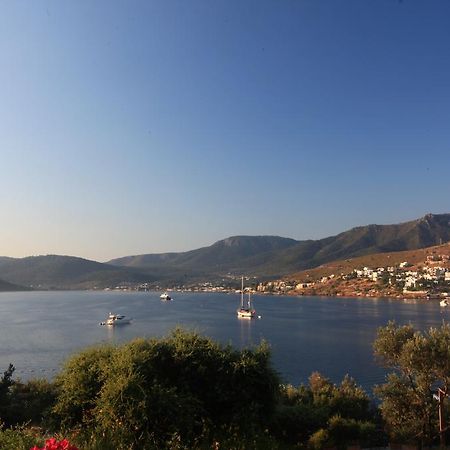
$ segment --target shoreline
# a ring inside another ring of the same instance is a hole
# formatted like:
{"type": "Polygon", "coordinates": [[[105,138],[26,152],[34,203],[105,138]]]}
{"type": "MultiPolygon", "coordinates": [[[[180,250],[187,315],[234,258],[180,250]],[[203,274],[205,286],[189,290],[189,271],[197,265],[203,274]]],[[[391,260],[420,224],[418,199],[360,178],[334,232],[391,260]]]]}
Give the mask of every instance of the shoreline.
{"type": "MultiPolygon", "coordinates": [[[[253,295],[269,296],[298,297],[315,297],[336,298],[367,299],[411,300],[431,301],[446,298],[446,296],[428,298],[424,295],[413,296],[411,293],[403,294],[388,294],[370,295],[368,294],[360,295],[353,293],[337,293],[332,295],[324,293],[296,292],[291,291],[285,292],[264,292],[252,291],[253,295]]],[[[145,293],[150,292],[155,293],[159,293],[162,289],[154,289],[145,291],[137,289],[116,289],[112,288],[96,289],[64,289],[40,289],[16,290],[1,290],[0,294],[6,293],[31,292],[29,293],[40,292],[97,292],[114,293],[122,292],[135,293],[140,292],[145,293]]],[[[198,294],[228,294],[226,295],[236,294],[236,290],[205,290],[166,288],[167,292],[193,293],[198,294]]]]}

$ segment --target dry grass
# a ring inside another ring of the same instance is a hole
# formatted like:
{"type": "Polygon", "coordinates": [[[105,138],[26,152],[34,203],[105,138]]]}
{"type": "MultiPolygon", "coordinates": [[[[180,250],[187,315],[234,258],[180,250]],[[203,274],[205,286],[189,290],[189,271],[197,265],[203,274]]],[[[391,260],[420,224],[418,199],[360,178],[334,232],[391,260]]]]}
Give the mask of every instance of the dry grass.
{"type": "MultiPolygon", "coordinates": [[[[294,273],[283,278],[287,280],[295,280],[301,282],[314,281],[333,274],[338,275],[351,273],[355,269],[360,269],[364,267],[374,268],[393,266],[397,266],[402,262],[406,261],[412,265],[412,271],[420,265],[426,264],[427,256],[440,255],[445,255],[450,256],[450,242],[442,245],[430,247],[422,249],[398,252],[380,253],[349,259],[327,263],[316,268],[294,273]]],[[[444,267],[450,268],[450,263],[438,262],[434,264],[444,267]]]]}

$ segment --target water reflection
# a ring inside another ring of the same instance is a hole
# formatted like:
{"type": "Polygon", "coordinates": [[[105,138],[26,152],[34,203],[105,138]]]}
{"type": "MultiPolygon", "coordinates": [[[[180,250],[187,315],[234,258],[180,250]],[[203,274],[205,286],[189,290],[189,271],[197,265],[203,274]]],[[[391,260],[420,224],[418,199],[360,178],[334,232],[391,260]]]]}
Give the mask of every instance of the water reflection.
{"type": "Polygon", "coordinates": [[[70,354],[84,347],[103,342],[118,344],[139,337],[162,337],[178,326],[196,331],[224,344],[231,344],[238,348],[256,346],[263,338],[271,345],[273,365],[286,382],[296,384],[306,382],[312,371],[319,371],[338,383],[347,372],[369,391],[373,384],[384,381],[385,371],[373,362],[372,345],[378,328],[393,319],[399,324],[410,323],[417,328],[426,329],[448,320],[450,311],[439,307],[439,302],[410,299],[387,299],[308,297],[254,296],[261,319],[237,319],[236,314],[237,296],[222,294],[177,293],[176,302],[161,302],[158,293],[83,292],[0,293],[0,313],[3,322],[0,328],[0,371],[5,370],[10,362],[14,364],[20,377],[24,379],[40,376],[51,378],[70,354]],[[110,310],[134,318],[131,324],[118,327],[99,326],[110,310]]]}
{"type": "Polygon", "coordinates": [[[240,344],[241,348],[252,347],[254,344],[252,337],[252,330],[255,319],[242,317],[243,318],[236,318],[239,324],[240,334],[240,344]]]}
{"type": "Polygon", "coordinates": [[[115,343],[114,339],[115,331],[115,327],[111,326],[105,326],[105,327],[107,331],[107,338],[110,343],[115,343]]]}

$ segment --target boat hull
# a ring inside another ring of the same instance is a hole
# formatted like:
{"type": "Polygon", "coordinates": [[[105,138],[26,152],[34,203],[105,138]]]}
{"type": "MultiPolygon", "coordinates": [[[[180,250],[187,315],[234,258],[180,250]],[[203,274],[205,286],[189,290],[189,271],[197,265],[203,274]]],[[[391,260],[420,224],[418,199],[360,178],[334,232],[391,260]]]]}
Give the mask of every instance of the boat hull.
{"type": "Polygon", "coordinates": [[[237,313],[238,318],[254,318],[257,311],[253,310],[239,309],[238,308],[237,313]]]}
{"type": "Polygon", "coordinates": [[[129,324],[131,323],[131,320],[127,319],[123,320],[108,320],[106,323],[106,325],[111,326],[119,326],[129,324]]]}
{"type": "Polygon", "coordinates": [[[100,323],[101,325],[114,326],[118,326],[123,325],[130,324],[132,319],[120,314],[114,314],[110,313],[106,321],[100,323]]]}

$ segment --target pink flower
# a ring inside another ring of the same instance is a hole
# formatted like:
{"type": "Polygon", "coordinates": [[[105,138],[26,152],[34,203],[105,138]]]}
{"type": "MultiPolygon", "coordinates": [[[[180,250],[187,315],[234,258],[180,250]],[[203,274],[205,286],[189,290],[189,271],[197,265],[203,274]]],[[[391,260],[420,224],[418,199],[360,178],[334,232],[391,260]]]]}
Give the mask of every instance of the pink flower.
{"type": "Polygon", "coordinates": [[[30,449],[31,450],[78,450],[78,448],[74,446],[72,446],[68,440],[64,439],[58,442],[55,438],[50,438],[45,441],[45,443],[44,447],[40,448],[36,446],[30,449]]]}

